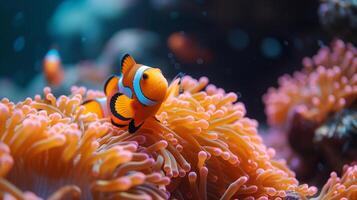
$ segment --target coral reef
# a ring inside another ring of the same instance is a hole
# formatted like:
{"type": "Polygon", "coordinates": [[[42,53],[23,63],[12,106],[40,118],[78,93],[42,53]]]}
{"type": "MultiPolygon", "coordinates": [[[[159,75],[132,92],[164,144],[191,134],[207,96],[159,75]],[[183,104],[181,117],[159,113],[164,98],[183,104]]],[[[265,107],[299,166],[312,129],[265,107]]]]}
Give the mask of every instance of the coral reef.
{"type": "Polygon", "coordinates": [[[17,198],[34,199],[38,198],[59,199],[67,197],[87,199],[108,199],[112,198],[139,199],[266,199],[276,198],[281,199],[289,196],[303,198],[314,195],[316,188],[298,184],[293,172],[288,169],[283,161],[274,160],[274,150],[264,147],[261,137],[257,133],[257,121],[245,117],[245,106],[237,100],[237,96],[208,84],[208,78],[197,80],[185,76],[182,81],[182,94],[174,93],[164,102],[157,115],[161,123],[154,119],[148,120],[136,134],[130,134],[124,129],[119,129],[111,125],[106,118],[99,119],[93,114],[84,114],[84,108],[79,104],[84,100],[104,95],[100,92],[87,91],[83,88],[73,88],[70,96],[61,96],[57,100],[47,87],[44,91],[44,98],[37,95],[33,100],[29,98],[15,105],[7,99],[1,99],[0,156],[0,194],[4,197],[11,196],[17,198]]]}
{"type": "Polygon", "coordinates": [[[319,196],[315,198],[312,198],[312,200],[342,200],[357,199],[357,165],[353,165],[351,166],[345,165],[343,169],[343,175],[340,179],[335,172],[332,172],[329,179],[324,186],[321,191],[319,196]]]}
{"type": "Polygon", "coordinates": [[[268,92],[263,99],[266,105],[266,112],[269,124],[275,126],[284,124],[290,119],[288,115],[292,112],[297,112],[305,118],[319,122],[324,121],[329,113],[339,111],[353,103],[357,96],[357,49],[351,44],[346,44],[341,40],[333,41],[332,48],[324,47],[319,50],[318,54],[311,58],[304,58],[303,63],[304,67],[301,72],[295,72],[293,76],[285,75],[279,79],[279,89],[270,88],[268,92]]]}
{"type": "MultiPolygon", "coordinates": [[[[297,160],[296,172],[300,178],[310,179],[315,175],[317,170],[323,171],[327,173],[332,170],[337,170],[341,169],[342,165],[357,159],[355,146],[348,144],[356,142],[353,115],[355,108],[357,93],[357,49],[351,44],[347,44],[340,40],[335,40],[330,47],[322,47],[317,54],[311,58],[304,58],[303,63],[304,67],[301,71],[295,72],[293,76],[285,75],[279,79],[279,88],[270,88],[267,93],[263,98],[266,107],[266,111],[268,122],[272,129],[278,129],[286,134],[291,147],[298,153],[298,158],[293,159],[289,158],[288,160],[297,160]],[[341,128],[336,129],[337,125],[341,128]],[[319,162],[321,167],[318,169],[319,162]],[[337,160],[342,162],[334,162],[337,160]]],[[[323,173],[319,173],[322,177],[316,178],[321,181],[323,179],[323,173]]]]}

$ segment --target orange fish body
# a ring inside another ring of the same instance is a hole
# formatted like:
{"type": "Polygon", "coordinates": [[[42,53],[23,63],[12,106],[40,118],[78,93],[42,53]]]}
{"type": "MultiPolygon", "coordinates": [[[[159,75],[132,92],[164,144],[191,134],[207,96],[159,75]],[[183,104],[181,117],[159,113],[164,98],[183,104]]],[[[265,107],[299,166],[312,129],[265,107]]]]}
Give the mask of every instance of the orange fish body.
{"type": "Polygon", "coordinates": [[[64,72],[62,68],[61,61],[58,51],[56,49],[52,49],[48,51],[44,59],[43,64],[43,68],[44,74],[46,79],[49,84],[54,86],[58,86],[62,83],[64,76],[64,72]]]}
{"type": "MultiPolygon", "coordinates": [[[[104,91],[107,97],[106,108],[97,100],[89,102],[91,103],[86,102],[84,105],[90,110],[100,115],[104,115],[105,111],[100,112],[97,110],[103,110],[107,109],[110,117],[113,124],[119,127],[123,127],[128,126],[129,132],[133,133],[141,127],[145,120],[150,117],[154,117],[157,112],[160,108],[162,103],[167,97],[172,92],[168,92],[168,84],[166,79],[162,74],[160,69],[146,66],[141,64],[137,64],[133,58],[127,54],[122,58],[122,72],[121,76],[111,76],[107,81],[104,88],[104,91]],[[93,108],[96,106],[101,106],[101,109],[93,108]]],[[[177,80],[175,83],[175,88],[177,88],[178,82],[177,80]]]]}

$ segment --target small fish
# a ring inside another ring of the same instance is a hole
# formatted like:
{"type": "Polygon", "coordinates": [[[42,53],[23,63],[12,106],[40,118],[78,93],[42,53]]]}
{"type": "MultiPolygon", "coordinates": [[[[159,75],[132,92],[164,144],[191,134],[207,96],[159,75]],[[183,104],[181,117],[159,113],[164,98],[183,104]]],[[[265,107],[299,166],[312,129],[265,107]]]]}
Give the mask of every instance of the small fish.
{"type": "Polygon", "coordinates": [[[167,81],[160,69],[136,63],[134,59],[128,54],[126,54],[121,61],[122,70],[120,76],[112,75],[106,82],[104,88],[106,99],[94,99],[83,103],[88,111],[96,113],[99,117],[104,116],[102,117],[110,116],[112,124],[118,127],[124,127],[128,126],[129,133],[134,133],[142,126],[147,118],[154,117],[158,110],[160,109],[162,102],[171,96],[178,94],[179,90],[180,78],[176,78],[169,86],[167,81]]]}
{"type": "Polygon", "coordinates": [[[62,83],[64,76],[64,71],[62,67],[60,55],[56,49],[50,49],[45,56],[43,62],[43,69],[45,77],[48,83],[53,86],[58,86],[62,83]]]}

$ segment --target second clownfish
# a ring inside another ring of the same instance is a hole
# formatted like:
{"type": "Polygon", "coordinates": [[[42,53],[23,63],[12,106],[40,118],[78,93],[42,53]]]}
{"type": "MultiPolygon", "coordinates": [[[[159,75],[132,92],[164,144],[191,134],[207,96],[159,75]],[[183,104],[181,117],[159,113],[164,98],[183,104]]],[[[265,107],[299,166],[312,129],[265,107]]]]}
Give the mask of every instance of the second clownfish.
{"type": "Polygon", "coordinates": [[[48,51],[43,61],[43,69],[45,77],[48,83],[53,86],[60,86],[64,78],[64,71],[62,67],[61,60],[59,53],[56,49],[52,49],[48,51]]]}
{"type": "Polygon", "coordinates": [[[107,80],[104,87],[105,98],[86,101],[83,105],[87,108],[87,112],[92,112],[97,113],[99,117],[105,117],[109,116],[113,125],[120,127],[124,127],[128,126],[129,133],[133,133],[137,131],[149,117],[155,117],[155,115],[160,108],[163,101],[169,96],[178,92],[179,79],[174,80],[172,84],[168,88],[168,83],[166,79],[163,75],[160,69],[136,63],[134,59],[128,54],[126,54],[121,61],[121,75],[119,76],[113,75],[107,80]]]}

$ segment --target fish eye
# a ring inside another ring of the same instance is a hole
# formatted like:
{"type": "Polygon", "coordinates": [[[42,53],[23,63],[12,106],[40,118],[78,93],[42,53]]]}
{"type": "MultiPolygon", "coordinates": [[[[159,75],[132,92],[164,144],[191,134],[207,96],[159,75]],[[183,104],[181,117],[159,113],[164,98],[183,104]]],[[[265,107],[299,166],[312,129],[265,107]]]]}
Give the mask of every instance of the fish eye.
{"type": "Polygon", "coordinates": [[[148,74],[144,73],[142,77],[143,77],[144,81],[145,80],[149,78],[148,74]]]}

